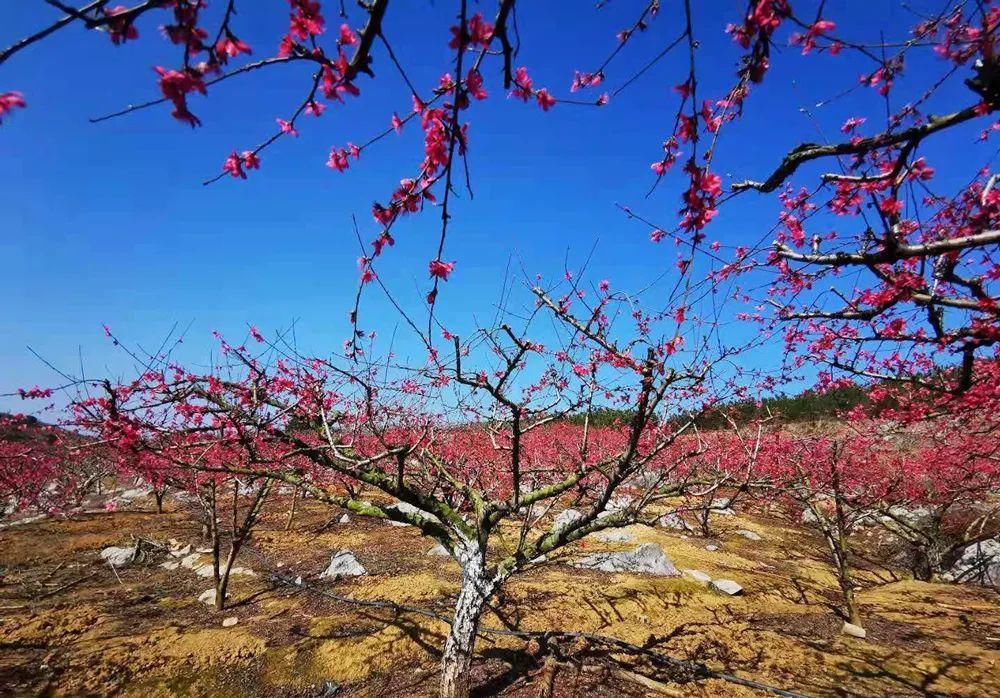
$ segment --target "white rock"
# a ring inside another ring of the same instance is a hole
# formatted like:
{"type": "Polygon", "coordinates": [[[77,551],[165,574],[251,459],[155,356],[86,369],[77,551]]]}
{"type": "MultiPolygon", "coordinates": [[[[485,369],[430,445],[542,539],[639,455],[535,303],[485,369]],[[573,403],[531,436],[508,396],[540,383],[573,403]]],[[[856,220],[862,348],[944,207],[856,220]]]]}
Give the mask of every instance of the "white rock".
{"type": "Polygon", "coordinates": [[[754,531],[743,529],[736,531],[736,534],[741,536],[749,540],[756,541],[761,541],[762,537],[754,531]]]}
{"type": "Polygon", "coordinates": [[[731,596],[740,594],[743,592],[743,588],[734,581],[726,579],[711,580],[710,585],[713,589],[731,596]]]}
{"type": "Polygon", "coordinates": [[[222,627],[226,628],[231,627],[237,625],[239,621],[238,617],[227,617],[222,622],[222,627]]]}
{"type": "Polygon", "coordinates": [[[627,552],[611,552],[592,554],[573,563],[577,567],[612,572],[630,572],[650,574],[660,576],[676,576],[680,574],[660,546],[654,543],[648,543],[640,546],[633,551],[627,552]]]}
{"type": "Polygon", "coordinates": [[[194,569],[200,566],[201,555],[198,553],[191,553],[183,558],[180,562],[181,566],[187,569],[194,569]]]}
{"type": "Polygon", "coordinates": [[[430,556],[449,557],[451,556],[448,550],[442,544],[438,543],[429,550],[426,555],[430,556]]]}
{"type": "Polygon", "coordinates": [[[191,553],[192,546],[189,544],[182,547],[178,547],[170,551],[170,554],[175,557],[185,557],[191,553]]]}
{"type": "Polygon", "coordinates": [[[705,550],[712,552],[719,550],[719,546],[712,544],[710,544],[705,546],[705,550]]]}
{"type": "Polygon", "coordinates": [[[341,524],[346,524],[350,523],[351,520],[349,515],[345,513],[340,517],[339,522],[341,524]]]}
{"type": "Polygon", "coordinates": [[[684,569],[682,572],[696,581],[706,584],[706,585],[712,582],[712,578],[708,574],[696,569],[684,569]]]}
{"type": "Polygon", "coordinates": [[[958,560],[952,566],[945,576],[953,581],[977,583],[1000,588],[1000,539],[988,539],[983,541],[966,546],[958,560]]]}
{"type": "Polygon", "coordinates": [[[865,639],[867,634],[865,629],[857,625],[847,622],[845,622],[842,628],[842,633],[856,638],[865,639]]]}
{"type": "Polygon", "coordinates": [[[121,493],[115,498],[122,501],[129,501],[145,497],[151,495],[153,492],[153,488],[135,488],[126,490],[121,493]]]}
{"type": "Polygon", "coordinates": [[[598,532],[592,536],[596,539],[603,542],[616,543],[632,542],[636,539],[634,535],[623,530],[607,529],[598,532]]]}
{"type": "Polygon", "coordinates": [[[175,570],[179,568],[180,564],[178,561],[172,560],[168,560],[159,566],[163,568],[169,570],[175,570]]]}
{"type": "Polygon", "coordinates": [[[255,572],[248,568],[238,566],[234,566],[230,571],[230,576],[256,576],[255,572]]]}
{"type": "Polygon", "coordinates": [[[621,512],[629,507],[633,502],[632,497],[626,496],[622,496],[620,497],[613,497],[608,500],[604,510],[597,515],[597,519],[602,519],[615,513],[621,512]]]}
{"type": "Polygon", "coordinates": [[[658,524],[663,527],[681,531],[687,531],[691,529],[679,514],[675,513],[669,513],[660,517],[657,521],[658,524]]]}
{"type": "Polygon", "coordinates": [[[584,514],[572,508],[561,511],[554,520],[552,531],[557,532],[564,530],[584,518],[584,514]]]}
{"type": "Polygon", "coordinates": [[[215,605],[216,590],[213,588],[205,591],[198,597],[198,601],[210,605],[215,605]]]}
{"type": "Polygon", "coordinates": [[[320,578],[331,578],[335,580],[344,577],[365,575],[367,572],[355,556],[350,550],[341,550],[332,555],[330,563],[324,572],[320,573],[320,578]]]}
{"type": "Polygon", "coordinates": [[[817,523],[818,519],[811,509],[805,509],[802,513],[800,520],[802,524],[810,524],[817,523]]]}
{"type": "Polygon", "coordinates": [[[114,567],[122,567],[130,564],[136,552],[135,547],[121,547],[111,546],[101,550],[101,557],[114,567]]]}
{"type": "Polygon", "coordinates": [[[211,564],[203,564],[193,569],[195,574],[200,577],[209,578],[214,576],[214,566],[211,564]]]}
{"type": "Polygon", "coordinates": [[[297,576],[295,580],[294,579],[294,584],[298,586],[303,586],[303,579],[301,576],[297,576]]]}
{"type": "Polygon", "coordinates": [[[200,547],[195,549],[195,552],[202,554],[210,554],[213,552],[212,548],[208,547],[200,547]]]}

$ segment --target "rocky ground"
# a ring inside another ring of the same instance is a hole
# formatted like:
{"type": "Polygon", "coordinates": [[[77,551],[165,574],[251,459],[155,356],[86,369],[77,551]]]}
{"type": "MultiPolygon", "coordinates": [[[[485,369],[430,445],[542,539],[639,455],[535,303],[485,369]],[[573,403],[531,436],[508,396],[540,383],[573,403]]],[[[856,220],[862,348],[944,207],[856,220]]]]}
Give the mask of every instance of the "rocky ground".
{"type": "MultiPolygon", "coordinates": [[[[459,569],[449,558],[429,553],[434,544],[413,529],[355,517],[340,524],[340,514],[306,500],[290,532],[283,531],[288,501],[275,501],[238,565],[244,568],[232,581],[233,606],[220,613],[203,602],[209,586],[199,527],[191,511],[174,501],[158,516],[141,496],[119,511],[86,513],[72,520],[46,519],[0,530],[0,695],[243,696],[433,696],[446,625],[429,617],[343,602],[338,596],[361,600],[389,600],[447,614],[457,592],[459,569]],[[336,552],[350,550],[366,574],[321,576],[336,552]],[[127,551],[101,553],[111,545],[127,551]]],[[[666,527],[635,527],[587,540],[510,582],[484,622],[490,628],[585,631],[613,637],[675,657],[812,696],[1000,696],[1000,599],[995,591],[974,586],[918,583],[901,573],[872,566],[858,575],[867,640],[841,634],[842,622],[832,611],[837,589],[820,540],[809,531],[766,516],[717,516],[715,537],[706,539],[666,527]],[[637,564],[644,572],[618,571],[637,564]]],[[[561,640],[552,648],[512,636],[482,636],[474,672],[478,695],[541,696],[755,696],[763,693],[720,680],[688,681],[691,675],[581,640],[561,640]]]]}

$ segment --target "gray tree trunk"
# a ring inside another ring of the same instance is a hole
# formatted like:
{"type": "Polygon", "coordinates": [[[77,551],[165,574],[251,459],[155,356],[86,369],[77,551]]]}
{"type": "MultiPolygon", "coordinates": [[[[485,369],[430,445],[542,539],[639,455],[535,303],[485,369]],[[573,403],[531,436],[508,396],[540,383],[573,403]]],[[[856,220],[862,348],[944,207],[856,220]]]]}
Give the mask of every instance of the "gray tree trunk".
{"type": "Polygon", "coordinates": [[[485,605],[496,586],[496,580],[490,577],[485,568],[484,554],[473,543],[459,553],[463,567],[461,590],[455,607],[454,618],[445,647],[441,662],[441,680],[439,694],[441,698],[468,698],[470,691],[470,671],[478,628],[485,605]]]}

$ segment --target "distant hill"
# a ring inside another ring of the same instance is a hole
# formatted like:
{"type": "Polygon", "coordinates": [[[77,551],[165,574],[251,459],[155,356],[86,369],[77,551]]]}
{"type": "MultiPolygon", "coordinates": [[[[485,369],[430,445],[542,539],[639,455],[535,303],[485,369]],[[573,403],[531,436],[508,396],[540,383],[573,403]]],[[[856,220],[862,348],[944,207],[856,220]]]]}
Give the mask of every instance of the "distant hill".
{"type": "MultiPolygon", "coordinates": [[[[821,394],[809,389],[793,396],[784,395],[756,400],[751,399],[727,404],[700,417],[696,421],[699,428],[710,430],[728,427],[728,422],[723,415],[723,410],[739,422],[743,422],[771,414],[784,423],[812,423],[837,419],[840,414],[866,401],[867,397],[865,388],[855,385],[834,388],[821,394]]],[[[628,423],[632,416],[632,411],[608,408],[595,408],[590,415],[590,425],[596,427],[609,426],[628,423]]],[[[584,421],[584,414],[569,416],[569,422],[581,425],[584,421]]]]}

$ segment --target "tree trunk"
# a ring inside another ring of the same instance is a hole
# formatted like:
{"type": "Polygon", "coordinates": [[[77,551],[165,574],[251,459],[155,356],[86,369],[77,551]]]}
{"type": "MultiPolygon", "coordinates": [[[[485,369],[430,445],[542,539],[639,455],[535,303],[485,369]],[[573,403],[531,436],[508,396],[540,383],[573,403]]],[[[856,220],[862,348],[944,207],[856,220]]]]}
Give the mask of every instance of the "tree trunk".
{"type": "Polygon", "coordinates": [[[440,698],[468,698],[470,691],[469,671],[471,666],[476,637],[484,608],[495,587],[495,581],[487,576],[482,555],[477,552],[473,560],[468,560],[463,571],[462,586],[455,608],[454,618],[441,661],[441,671],[440,698]]]}
{"type": "Polygon", "coordinates": [[[294,515],[296,511],[296,507],[299,495],[299,488],[295,487],[293,494],[293,498],[286,522],[284,529],[286,531],[291,530],[294,515]]]}
{"type": "Polygon", "coordinates": [[[163,514],[163,503],[166,492],[165,490],[154,490],[154,494],[156,505],[157,514],[163,514]]]}
{"type": "Polygon", "coordinates": [[[861,619],[855,595],[852,578],[848,570],[844,570],[840,582],[845,609],[849,622],[855,625],[861,625],[861,619]]]}
{"type": "Polygon", "coordinates": [[[218,611],[224,610],[227,595],[228,585],[231,570],[239,551],[241,544],[237,541],[232,542],[225,564],[219,569],[216,580],[216,591],[215,606],[218,611]]]}
{"type": "Polygon", "coordinates": [[[711,498],[704,507],[698,514],[698,520],[701,536],[706,538],[711,536],[710,517],[712,502],[711,498]]]}

